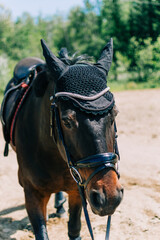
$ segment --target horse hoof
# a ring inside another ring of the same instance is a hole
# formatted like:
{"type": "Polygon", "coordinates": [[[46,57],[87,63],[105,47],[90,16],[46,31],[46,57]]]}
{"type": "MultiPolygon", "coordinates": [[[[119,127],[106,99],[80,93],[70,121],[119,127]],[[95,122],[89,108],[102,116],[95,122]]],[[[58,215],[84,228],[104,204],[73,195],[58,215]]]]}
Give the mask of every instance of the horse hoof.
{"type": "Polygon", "coordinates": [[[57,208],[56,215],[58,218],[62,218],[65,217],[66,213],[65,214],[65,210],[63,206],[61,206],[57,208]]]}
{"type": "Polygon", "coordinates": [[[68,240],[81,240],[81,237],[80,236],[75,238],[71,238],[68,240]]]}

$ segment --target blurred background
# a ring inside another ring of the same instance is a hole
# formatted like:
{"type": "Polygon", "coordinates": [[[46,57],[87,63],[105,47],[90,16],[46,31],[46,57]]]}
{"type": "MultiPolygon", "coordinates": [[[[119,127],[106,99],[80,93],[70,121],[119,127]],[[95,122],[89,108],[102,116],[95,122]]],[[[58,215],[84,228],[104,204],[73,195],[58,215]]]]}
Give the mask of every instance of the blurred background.
{"type": "Polygon", "coordinates": [[[96,60],[100,52],[110,38],[113,37],[114,43],[114,53],[113,62],[109,77],[109,85],[115,90],[153,88],[160,87],[160,0],[89,0],[63,1],[65,0],[55,1],[36,1],[29,0],[25,2],[20,1],[0,0],[0,94],[2,95],[6,84],[12,76],[13,69],[15,65],[20,59],[31,56],[42,57],[42,52],[39,39],[44,38],[54,53],[57,54],[61,47],[67,47],[71,55],[78,51],[78,54],[87,54],[96,60]]]}
{"type": "MultiPolygon", "coordinates": [[[[108,79],[108,85],[114,93],[117,105],[120,112],[117,117],[118,132],[119,136],[118,141],[121,158],[120,164],[121,182],[124,187],[124,199],[112,218],[111,235],[111,240],[143,240],[160,240],[160,157],[160,50],[160,0],[40,0],[0,0],[0,103],[1,103],[5,86],[12,76],[14,67],[20,59],[32,56],[43,58],[40,42],[41,38],[45,39],[52,51],[57,55],[61,47],[67,47],[70,54],[89,54],[95,62],[108,40],[112,37],[114,42],[114,51],[113,62],[108,79]]],[[[23,189],[18,185],[17,174],[18,167],[14,151],[10,148],[9,157],[4,158],[3,154],[4,148],[4,141],[1,128],[0,129],[0,229],[0,240],[26,240],[34,238],[24,206],[23,189]]],[[[47,224],[50,238],[58,240],[67,239],[67,219],[50,218],[47,224]]],[[[100,218],[89,211],[96,240],[104,240],[106,228],[106,218],[100,218]]],[[[82,217],[82,237],[86,240],[90,239],[83,214],[82,217]]],[[[53,205],[53,195],[48,206],[48,214],[55,212],[53,205]]],[[[65,208],[67,213],[67,202],[65,208]]]]}

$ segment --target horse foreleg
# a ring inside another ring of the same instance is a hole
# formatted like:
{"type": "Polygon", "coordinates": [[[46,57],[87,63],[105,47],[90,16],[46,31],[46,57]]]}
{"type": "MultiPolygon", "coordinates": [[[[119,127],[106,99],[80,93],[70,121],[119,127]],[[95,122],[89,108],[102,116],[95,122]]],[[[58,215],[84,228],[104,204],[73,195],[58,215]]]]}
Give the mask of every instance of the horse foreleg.
{"type": "Polygon", "coordinates": [[[28,189],[24,188],[25,197],[25,201],[27,212],[35,234],[36,240],[49,240],[46,227],[46,206],[50,197],[50,195],[47,195],[40,192],[36,190],[31,187],[27,188],[28,189]]]}
{"type": "Polygon", "coordinates": [[[68,231],[68,235],[70,240],[79,240],[81,239],[80,235],[81,225],[81,216],[82,204],[79,192],[72,191],[74,192],[68,192],[69,196],[69,214],[68,231]]]}
{"type": "Polygon", "coordinates": [[[54,207],[57,209],[56,214],[56,216],[60,218],[64,215],[65,211],[64,207],[63,206],[63,205],[66,201],[66,199],[63,194],[63,192],[59,192],[55,194],[55,203],[54,207]]]}

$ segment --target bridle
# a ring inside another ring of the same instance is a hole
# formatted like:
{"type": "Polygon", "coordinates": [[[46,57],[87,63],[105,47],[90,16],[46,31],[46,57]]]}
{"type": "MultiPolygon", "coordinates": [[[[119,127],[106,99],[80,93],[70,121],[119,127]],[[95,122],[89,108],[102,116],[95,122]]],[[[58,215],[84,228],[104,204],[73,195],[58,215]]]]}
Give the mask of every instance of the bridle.
{"type": "Polygon", "coordinates": [[[89,182],[96,174],[104,169],[109,168],[113,168],[119,177],[119,174],[117,170],[116,166],[118,159],[118,158],[117,154],[113,153],[103,153],[99,154],[93,155],[78,161],[72,166],[70,166],[70,170],[71,174],[74,179],[78,184],[86,189],[87,186],[89,182]],[[94,172],[84,181],[81,176],[78,170],[80,168],[96,168],[94,172]]]}
{"type": "MultiPolygon", "coordinates": [[[[114,148],[115,152],[102,153],[94,155],[92,155],[86,158],[81,159],[75,162],[72,161],[66,145],[64,139],[62,131],[61,126],[58,108],[57,103],[61,97],[66,97],[72,100],[77,102],[77,98],[78,99],[89,101],[95,100],[103,95],[108,91],[110,91],[108,87],[101,92],[95,95],[90,97],[84,96],[81,95],[68,92],[60,92],[56,93],[49,99],[53,102],[51,102],[51,117],[50,121],[52,133],[53,133],[53,122],[55,120],[56,125],[58,132],[58,136],[62,143],[65,150],[67,161],[68,166],[71,174],[76,183],[77,183],[79,191],[81,196],[83,208],[86,220],[88,227],[92,240],[94,240],[93,232],[92,229],[87,209],[87,203],[84,191],[85,191],[87,185],[94,176],[99,172],[105,169],[112,169],[117,173],[118,179],[120,176],[118,170],[118,160],[120,159],[119,154],[117,143],[117,139],[116,131],[117,133],[116,125],[114,122],[115,138],[115,144],[114,148]],[[88,180],[84,180],[81,175],[79,171],[80,168],[95,168],[95,169],[87,179],[88,180]],[[53,116],[54,116],[54,120],[53,121],[53,116]]],[[[108,218],[106,236],[106,240],[109,240],[110,225],[111,217],[110,215],[108,218]]]]}

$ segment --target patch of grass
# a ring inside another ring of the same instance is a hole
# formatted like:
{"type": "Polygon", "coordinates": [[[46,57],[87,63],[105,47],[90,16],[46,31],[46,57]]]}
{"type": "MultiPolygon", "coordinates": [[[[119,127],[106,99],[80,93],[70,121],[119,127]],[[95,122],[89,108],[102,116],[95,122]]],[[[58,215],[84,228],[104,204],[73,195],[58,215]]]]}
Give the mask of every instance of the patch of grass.
{"type": "Polygon", "coordinates": [[[139,83],[132,81],[114,81],[112,82],[112,81],[108,83],[108,84],[111,89],[111,91],[121,91],[130,90],[147,89],[156,88],[160,88],[160,83],[151,82],[147,82],[139,83]]]}
{"type": "Polygon", "coordinates": [[[1,105],[4,95],[2,90],[0,88],[0,105],[1,105]]]}

